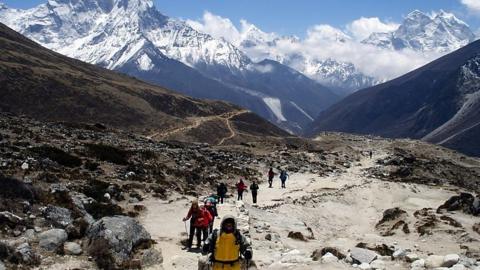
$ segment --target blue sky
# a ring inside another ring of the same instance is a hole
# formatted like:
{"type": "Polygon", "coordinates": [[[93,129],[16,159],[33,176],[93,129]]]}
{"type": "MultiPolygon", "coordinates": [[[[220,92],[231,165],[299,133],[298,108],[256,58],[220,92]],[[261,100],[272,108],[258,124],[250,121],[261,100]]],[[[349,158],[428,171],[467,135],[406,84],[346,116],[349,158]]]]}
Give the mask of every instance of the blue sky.
{"type": "MultiPolygon", "coordinates": [[[[302,36],[309,27],[319,24],[329,24],[338,28],[343,28],[349,23],[361,17],[379,17],[382,21],[399,23],[406,14],[415,9],[428,12],[442,9],[453,13],[476,29],[480,28],[480,16],[475,15],[475,11],[470,10],[458,0],[296,0],[210,0],[156,0],[156,7],[167,16],[196,20],[202,17],[204,11],[209,11],[214,14],[228,18],[237,25],[241,19],[245,19],[265,31],[302,36]]],[[[11,7],[20,8],[28,8],[46,2],[46,0],[0,0],[11,7]]],[[[480,0],[462,0],[465,1],[480,2],[480,0]]]]}

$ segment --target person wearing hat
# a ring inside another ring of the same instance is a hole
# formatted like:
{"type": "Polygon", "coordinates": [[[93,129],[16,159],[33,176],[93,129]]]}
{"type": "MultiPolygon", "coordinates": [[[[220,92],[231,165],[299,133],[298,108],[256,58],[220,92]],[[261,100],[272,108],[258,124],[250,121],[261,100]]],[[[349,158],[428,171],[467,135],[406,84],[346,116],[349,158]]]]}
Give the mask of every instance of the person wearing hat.
{"type": "Polygon", "coordinates": [[[210,262],[211,260],[213,270],[241,270],[241,255],[247,262],[248,267],[248,261],[252,259],[253,254],[251,246],[245,237],[240,232],[237,227],[237,223],[235,217],[228,215],[223,218],[220,226],[220,230],[216,229],[209,235],[203,247],[203,252],[210,255],[210,262]]]}

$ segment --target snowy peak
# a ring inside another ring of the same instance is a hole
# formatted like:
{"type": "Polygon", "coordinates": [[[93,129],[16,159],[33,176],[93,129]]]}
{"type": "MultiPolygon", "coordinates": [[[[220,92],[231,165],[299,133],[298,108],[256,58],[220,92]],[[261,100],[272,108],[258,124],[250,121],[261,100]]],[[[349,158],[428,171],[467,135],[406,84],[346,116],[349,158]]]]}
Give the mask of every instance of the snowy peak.
{"type": "Polygon", "coordinates": [[[408,48],[416,51],[437,52],[449,52],[464,46],[473,41],[476,37],[467,24],[455,17],[454,14],[443,11],[429,15],[417,10],[415,10],[407,15],[402,23],[397,30],[389,33],[374,33],[362,42],[366,44],[371,44],[383,48],[398,50],[408,48]]]}

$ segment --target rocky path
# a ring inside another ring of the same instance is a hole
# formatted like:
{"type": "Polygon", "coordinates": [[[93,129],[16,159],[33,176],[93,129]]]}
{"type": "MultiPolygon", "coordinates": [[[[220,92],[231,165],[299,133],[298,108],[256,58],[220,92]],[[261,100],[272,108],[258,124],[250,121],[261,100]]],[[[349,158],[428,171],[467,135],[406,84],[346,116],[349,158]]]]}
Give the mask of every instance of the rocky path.
{"type": "Polygon", "coordinates": [[[241,111],[230,112],[217,116],[199,117],[191,118],[192,122],[191,124],[183,127],[170,130],[156,132],[146,137],[149,139],[160,138],[165,138],[175,134],[197,128],[206,122],[220,119],[221,120],[226,122],[227,127],[231,133],[230,137],[223,138],[218,145],[221,145],[227,139],[233,138],[235,136],[235,132],[232,128],[230,124],[230,119],[238,115],[249,112],[248,110],[239,110],[241,111]]]}
{"type": "MultiPolygon", "coordinates": [[[[239,218],[242,231],[248,234],[252,242],[256,264],[259,269],[330,269],[351,269],[351,265],[344,262],[327,263],[320,266],[321,262],[312,260],[311,255],[317,249],[330,246],[346,252],[360,242],[393,244],[414,250],[420,255],[435,254],[446,254],[460,252],[457,237],[442,234],[420,237],[416,234],[381,237],[375,229],[375,225],[382,217],[383,212],[388,208],[399,207],[411,213],[426,207],[436,208],[455,193],[449,190],[412,184],[384,182],[371,177],[366,173],[366,169],[376,166],[375,161],[384,157],[386,153],[378,153],[371,159],[366,157],[340,172],[323,177],[312,174],[291,174],[288,180],[286,189],[280,189],[280,182],[276,175],[273,189],[268,187],[268,183],[261,183],[257,205],[251,205],[251,193],[244,194],[245,204],[230,202],[219,206],[219,215],[232,214],[239,218]]],[[[199,254],[187,252],[181,249],[180,241],[186,238],[185,228],[181,220],[188,210],[189,198],[179,198],[169,202],[152,199],[146,201],[148,212],[142,217],[142,222],[158,243],[158,247],[162,249],[165,269],[197,269],[199,254]]],[[[385,269],[409,269],[409,265],[402,263],[392,263],[385,269]]],[[[462,216],[462,221],[469,222],[462,216]]]]}

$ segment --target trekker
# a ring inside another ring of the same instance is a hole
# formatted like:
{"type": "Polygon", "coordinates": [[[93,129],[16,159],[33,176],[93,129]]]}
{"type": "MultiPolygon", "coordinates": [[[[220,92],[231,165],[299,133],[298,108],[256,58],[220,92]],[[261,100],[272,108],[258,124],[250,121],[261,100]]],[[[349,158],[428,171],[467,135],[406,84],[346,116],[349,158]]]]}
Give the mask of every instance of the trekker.
{"type": "Polygon", "coordinates": [[[208,197],[204,200],[204,201],[206,209],[208,210],[212,217],[212,218],[210,221],[208,228],[208,233],[210,233],[213,231],[214,221],[215,221],[215,217],[218,217],[218,213],[216,205],[217,203],[216,195],[212,195],[208,197]]]}
{"type": "Polygon", "coordinates": [[[236,185],[238,195],[237,200],[243,200],[243,193],[247,188],[247,187],[243,181],[242,178],[236,185]]]}
{"type": "Polygon", "coordinates": [[[204,206],[200,207],[197,200],[193,200],[191,206],[187,215],[183,220],[184,222],[190,218],[190,228],[189,237],[188,241],[187,246],[190,250],[192,248],[193,240],[194,235],[196,235],[197,241],[197,248],[201,248],[201,240],[205,241],[207,237],[208,233],[208,228],[210,221],[212,217],[208,210],[204,206]],[[203,238],[202,236],[203,233],[203,238]]]}
{"type": "Polygon", "coordinates": [[[372,160],[373,152],[371,149],[369,152],[370,160],[371,158],[372,160]]]}
{"type": "Polygon", "coordinates": [[[289,176],[285,170],[282,170],[279,177],[281,181],[281,188],[286,188],[285,183],[287,179],[288,176],[289,178],[289,176]]]}
{"type": "Polygon", "coordinates": [[[226,195],[228,190],[226,184],[224,183],[219,183],[221,184],[217,185],[217,195],[219,196],[219,200],[222,205],[224,203],[224,199],[226,195]]]}
{"type": "Polygon", "coordinates": [[[235,217],[227,215],[223,219],[221,223],[220,230],[216,229],[210,234],[203,247],[203,252],[209,254],[210,262],[211,260],[213,270],[240,270],[241,266],[240,259],[242,254],[247,263],[248,268],[248,261],[252,259],[252,249],[246,238],[243,236],[237,228],[237,223],[235,217]]]}
{"type": "Polygon", "coordinates": [[[257,183],[255,182],[257,181],[253,181],[253,182],[250,186],[250,188],[252,195],[253,204],[256,204],[257,202],[257,193],[259,189],[259,187],[257,183]]]}
{"type": "Polygon", "coordinates": [[[272,188],[273,180],[275,173],[274,173],[272,168],[270,167],[268,174],[268,178],[269,188],[272,188]]]}

